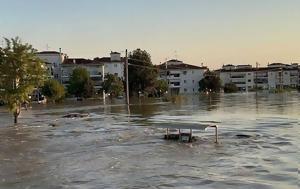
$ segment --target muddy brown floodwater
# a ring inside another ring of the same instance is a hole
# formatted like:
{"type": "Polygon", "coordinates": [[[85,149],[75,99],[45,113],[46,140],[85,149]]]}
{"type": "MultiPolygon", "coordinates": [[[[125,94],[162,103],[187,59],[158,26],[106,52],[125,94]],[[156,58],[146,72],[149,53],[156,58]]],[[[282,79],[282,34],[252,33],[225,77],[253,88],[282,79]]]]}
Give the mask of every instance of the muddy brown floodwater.
{"type": "Polygon", "coordinates": [[[101,101],[66,102],[58,105],[35,105],[27,111],[23,111],[19,120],[20,124],[15,127],[12,123],[12,118],[2,106],[0,110],[0,189],[12,189],[81,188],[190,188],[233,188],[294,189],[298,188],[300,127],[300,93],[273,94],[260,93],[187,96],[172,102],[164,102],[159,99],[145,100],[132,100],[129,115],[123,100],[101,101]],[[160,121],[169,122],[192,122],[217,123],[220,128],[219,145],[213,142],[213,130],[194,132],[199,138],[197,142],[190,144],[162,140],[164,130],[158,128],[155,123],[160,121]],[[83,113],[88,116],[69,118],[62,118],[66,113],[83,113]]]}

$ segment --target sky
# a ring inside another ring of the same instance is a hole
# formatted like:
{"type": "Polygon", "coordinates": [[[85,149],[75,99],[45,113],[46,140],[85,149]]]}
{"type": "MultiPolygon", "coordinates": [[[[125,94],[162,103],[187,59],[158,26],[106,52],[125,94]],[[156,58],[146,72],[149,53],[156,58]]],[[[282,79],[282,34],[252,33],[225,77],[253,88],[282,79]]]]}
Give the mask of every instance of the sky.
{"type": "Polygon", "coordinates": [[[108,56],[111,51],[118,51],[124,55],[125,48],[131,51],[138,48],[145,50],[151,54],[153,64],[158,64],[166,60],[175,58],[194,65],[205,65],[212,69],[220,68],[224,64],[250,64],[254,66],[256,62],[265,67],[268,63],[277,62],[289,63],[294,62],[300,62],[300,0],[53,0],[49,1],[43,0],[0,0],[0,36],[9,38],[19,36],[23,41],[31,44],[40,51],[47,50],[58,50],[59,48],[70,57],[90,58],[108,56]]]}

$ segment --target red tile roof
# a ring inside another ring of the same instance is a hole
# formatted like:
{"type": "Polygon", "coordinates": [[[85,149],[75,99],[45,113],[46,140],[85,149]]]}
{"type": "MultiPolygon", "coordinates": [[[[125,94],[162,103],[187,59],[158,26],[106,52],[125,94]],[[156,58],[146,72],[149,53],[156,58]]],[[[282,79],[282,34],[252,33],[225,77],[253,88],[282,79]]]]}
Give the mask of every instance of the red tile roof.
{"type": "Polygon", "coordinates": [[[81,58],[69,58],[64,60],[63,64],[91,64],[95,63],[93,60],[81,58]]]}
{"type": "MultiPolygon", "coordinates": [[[[202,67],[188,64],[182,63],[180,64],[171,64],[169,65],[168,63],[167,68],[169,70],[176,69],[180,69],[178,70],[183,69],[209,69],[206,67],[202,67]]],[[[166,70],[166,63],[165,63],[158,65],[158,68],[164,70],[166,70]]]]}
{"type": "Polygon", "coordinates": [[[40,51],[42,52],[37,52],[37,54],[61,54],[59,52],[55,51],[40,51]]]}
{"type": "MultiPolygon", "coordinates": [[[[64,60],[63,64],[98,64],[109,63],[120,62],[120,63],[123,61],[111,61],[110,57],[106,57],[98,58],[99,57],[92,59],[94,60],[89,59],[79,58],[68,58],[64,60]]],[[[123,58],[120,60],[124,60],[123,58]]]]}
{"type": "Polygon", "coordinates": [[[120,61],[114,61],[116,60],[113,61],[112,62],[110,57],[103,57],[101,58],[97,57],[93,59],[94,61],[103,63],[116,62],[124,62],[125,61],[125,57],[124,59],[122,56],[120,61]]]}
{"type": "Polygon", "coordinates": [[[271,67],[261,67],[257,68],[249,68],[233,69],[229,70],[223,69],[214,70],[217,72],[252,72],[259,71],[257,72],[262,71],[273,71],[288,70],[298,70],[298,68],[289,68],[285,67],[281,68],[271,67]]]}

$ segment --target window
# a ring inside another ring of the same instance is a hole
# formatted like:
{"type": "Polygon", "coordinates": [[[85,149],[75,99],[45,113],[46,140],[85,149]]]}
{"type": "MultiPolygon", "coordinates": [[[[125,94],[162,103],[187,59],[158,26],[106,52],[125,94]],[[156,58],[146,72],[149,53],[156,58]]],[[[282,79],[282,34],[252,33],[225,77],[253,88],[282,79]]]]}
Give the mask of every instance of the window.
{"type": "Polygon", "coordinates": [[[118,67],[118,65],[116,64],[114,64],[114,67],[118,67]]]}
{"type": "Polygon", "coordinates": [[[118,77],[118,73],[114,73],[114,75],[118,77]]]}
{"type": "Polygon", "coordinates": [[[188,81],[184,80],[184,84],[185,83],[188,81]]]}
{"type": "Polygon", "coordinates": [[[251,79],[249,79],[248,82],[251,82],[251,79]]]}
{"type": "Polygon", "coordinates": [[[194,89],[193,87],[193,91],[194,93],[194,89]]]}
{"type": "Polygon", "coordinates": [[[251,75],[251,73],[248,73],[248,75],[251,75]]]}
{"type": "Polygon", "coordinates": [[[186,75],[187,73],[187,71],[183,71],[183,74],[186,75]]]}
{"type": "Polygon", "coordinates": [[[184,88],[184,92],[187,92],[187,90],[188,89],[184,88]]]}
{"type": "Polygon", "coordinates": [[[180,86],[180,82],[171,82],[172,85],[176,86],[180,86]]]}
{"type": "Polygon", "coordinates": [[[192,80],[192,83],[194,83],[194,80],[192,80]]]}

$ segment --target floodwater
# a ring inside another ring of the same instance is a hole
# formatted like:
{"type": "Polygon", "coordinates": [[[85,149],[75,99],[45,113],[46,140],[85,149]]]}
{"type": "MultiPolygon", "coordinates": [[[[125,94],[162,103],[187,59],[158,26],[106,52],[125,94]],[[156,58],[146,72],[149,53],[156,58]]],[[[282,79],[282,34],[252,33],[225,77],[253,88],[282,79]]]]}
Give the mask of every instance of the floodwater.
{"type": "Polygon", "coordinates": [[[123,100],[103,101],[68,102],[56,105],[33,105],[33,108],[22,112],[19,125],[13,126],[11,117],[2,106],[0,110],[0,188],[8,189],[17,188],[24,189],[39,188],[85,188],[208,188],[234,188],[291,189],[298,188],[300,127],[300,93],[269,94],[265,93],[225,94],[206,96],[188,96],[169,102],[164,102],[160,99],[146,100],[133,100],[130,109],[130,115],[123,100]],[[194,143],[183,143],[163,140],[164,130],[157,127],[156,123],[161,121],[186,123],[191,122],[214,123],[220,126],[219,144],[214,144],[214,129],[195,132],[199,139],[194,143]],[[89,117],[77,118],[61,118],[65,114],[74,112],[89,113],[89,117]]]}

